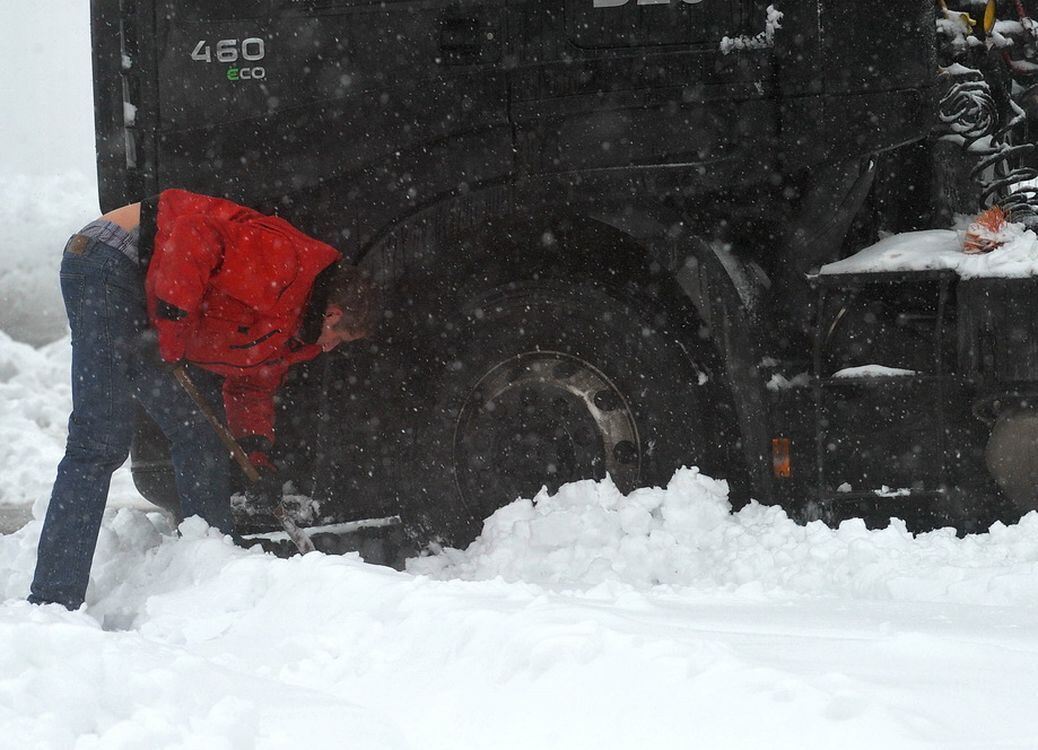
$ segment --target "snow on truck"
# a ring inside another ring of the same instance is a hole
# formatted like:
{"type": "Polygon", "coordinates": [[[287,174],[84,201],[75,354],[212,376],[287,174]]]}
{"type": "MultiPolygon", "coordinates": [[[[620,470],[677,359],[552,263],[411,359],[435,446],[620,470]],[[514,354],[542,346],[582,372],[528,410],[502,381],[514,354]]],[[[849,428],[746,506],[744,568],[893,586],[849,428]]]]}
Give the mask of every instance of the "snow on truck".
{"type": "MultiPolygon", "coordinates": [[[[1035,509],[1038,369],[1037,275],[963,274],[927,260],[928,243],[955,244],[954,216],[1001,204],[1022,239],[1032,218],[1028,143],[1033,114],[1035,28],[1024,3],[895,0],[869,5],[833,0],[387,0],[92,0],[99,194],[106,210],[173,186],[217,194],[280,214],[370,270],[386,293],[378,336],[300,369],[283,390],[278,447],[303,521],[314,525],[400,518],[413,541],[467,542],[496,507],[568,481],[609,476],[622,491],[665,482],[684,464],[730,480],[734,498],[781,504],[800,519],[905,518],[918,528],[949,523],[965,530],[1035,509]],[[914,265],[826,266],[881,238],[924,262],[914,265]]],[[[163,439],[143,417],[133,454],[133,475],[146,498],[176,510],[163,439]]],[[[240,524],[261,530],[268,521],[241,511],[240,524]]]]}

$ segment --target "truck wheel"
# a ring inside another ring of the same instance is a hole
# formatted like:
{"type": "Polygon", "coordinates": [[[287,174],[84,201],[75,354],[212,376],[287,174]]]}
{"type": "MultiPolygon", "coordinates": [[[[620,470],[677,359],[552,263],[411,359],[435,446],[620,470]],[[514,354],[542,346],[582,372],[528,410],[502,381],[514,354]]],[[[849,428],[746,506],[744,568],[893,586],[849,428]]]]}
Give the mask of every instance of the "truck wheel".
{"type": "Polygon", "coordinates": [[[417,515],[426,536],[462,546],[476,537],[486,516],[519,497],[532,497],[543,485],[552,491],[565,482],[608,477],[625,493],[644,485],[665,484],[677,468],[707,461],[715,432],[707,409],[703,384],[708,378],[700,342],[695,353],[658,308],[623,298],[592,281],[567,284],[536,282],[509,285],[484,294],[464,305],[452,326],[445,349],[437,353],[430,407],[420,422],[417,445],[424,486],[416,494],[424,496],[417,515]]]}
{"type": "Polygon", "coordinates": [[[154,421],[141,408],[137,407],[136,428],[130,452],[132,478],[137,489],[145,499],[169,513],[177,524],[184,519],[176,489],[168,441],[154,421]]]}

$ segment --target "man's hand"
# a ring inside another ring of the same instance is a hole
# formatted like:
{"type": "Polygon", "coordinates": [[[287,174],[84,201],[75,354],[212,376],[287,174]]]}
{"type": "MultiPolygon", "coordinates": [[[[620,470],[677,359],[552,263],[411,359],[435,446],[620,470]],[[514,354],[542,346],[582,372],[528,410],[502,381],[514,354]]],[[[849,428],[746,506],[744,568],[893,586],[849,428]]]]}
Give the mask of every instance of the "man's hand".
{"type": "Polygon", "coordinates": [[[136,354],[139,359],[158,369],[171,373],[177,368],[185,365],[185,359],[170,361],[163,358],[160,353],[157,335],[153,328],[148,328],[137,337],[136,344],[136,354]]]}
{"type": "Polygon", "coordinates": [[[265,438],[250,436],[239,440],[242,448],[248,452],[248,457],[260,476],[259,480],[250,484],[246,489],[246,499],[250,507],[260,510],[271,511],[282,499],[282,484],[277,467],[269,457],[270,441],[265,438]]]}
{"type": "Polygon", "coordinates": [[[274,507],[281,501],[282,493],[282,484],[279,472],[275,465],[264,452],[256,451],[249,454],[249,458],[259,473],[260,477],[258,481],[251,483],[246,489],[246,498],[249,506],[258,510],[273,511],[274,507]]]}

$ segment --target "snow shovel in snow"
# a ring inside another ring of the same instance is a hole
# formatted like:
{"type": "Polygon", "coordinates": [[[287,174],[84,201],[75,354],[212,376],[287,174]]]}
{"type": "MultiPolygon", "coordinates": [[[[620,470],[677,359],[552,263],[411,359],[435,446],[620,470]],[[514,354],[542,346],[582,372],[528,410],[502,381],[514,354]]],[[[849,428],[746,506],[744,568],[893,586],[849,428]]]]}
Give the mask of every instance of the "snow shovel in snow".
{"type": "MultiPolygon", "coordinates": [[[[183,366],[173,368],[174,376],[195,403],[214,429],[249,481],[256,484],[260,479],[259,472],[229,430],[220,420],[211,406],[196,386],[183,366]]],[[[315,546],[306,533],[298,527],[288,514],[280,498],[274,505],[273,514],[302,555],[316,550],[315,546]]]]}

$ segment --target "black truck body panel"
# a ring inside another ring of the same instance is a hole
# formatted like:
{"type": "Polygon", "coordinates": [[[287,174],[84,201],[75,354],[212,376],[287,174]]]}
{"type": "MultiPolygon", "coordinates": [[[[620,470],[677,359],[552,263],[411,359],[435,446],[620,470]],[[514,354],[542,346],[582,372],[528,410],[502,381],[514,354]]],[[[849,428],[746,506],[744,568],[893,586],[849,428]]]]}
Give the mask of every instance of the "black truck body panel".
{"type": "MultiPolygon", "coordinates": [[[[762,25],[763,8],[737,1],[593,8],[591,2],[537,2],[247,3],[219,9],[209,2],[174,3],[95,0],[95,16],[106,29],[96,45],[99,102],[126,98],[137,111],[129,135],[138,158],[131,168],[107,159],[100,165],[105,186],[121,175],[127,183],[104,190],[104,209],[171,184],[210,190],[217,179],[227,195],[252,202],[272,201],[309,187],[342,179],[361,185],[368,174],[388,178],[352,197],[355,214],[379,205],[405,173],[422,187],[400,211],[443,199],[458,189],[523,175],[680,164],[709,166],[700,189],[728,187],[732,180],[761,181],[763,171],[795,157],[798,170],[815,162],[854,158],[922,137],[929,127],[932,44],[927,45],[925,4],[905,2],[893,13],[912,20],[901,35],[890,33],[865,46],[858,26],[828,4],[820,17],[831,24],[835,38],[823,45],[817,35],[779,41],[777,48],[724,55],[718,47],[721,36],[762,25]],[[615,35],[583,20],[593,11],[616,29],[637,28],[655,40],[659,29],[679,28],[658,19],[677,13],[691,30],[686,41],[640,45],[606,42],[615,35]],[[220,63],[213,48],[221,39],[238,40],[238,63],[220,63]],[[241,58],[241,42],[261,39],[263,56],[252,65],[241,58]],[[111,66],[116,37],[129,58],[129,68],[117,76],[111,66]],[[229,70],[263,68],[261,80],[228,80],[229,70]],[[210,45],[210,63],[190,56],[200,41],[210,45]],[[431,152],[425,165],[412,166],[417,155],[440,150],[442,167],[431,152]],[[834,71],[859,71],[853,80],[840,79],[834,71]],[[917,46],[909,57],[901,54],[908,41],[917,46]],[[578,45],[582,34],[601,43],[578,45]],[[803,68],[813,54],[819,64],[803,68]]],[[[99,107],[99,139],[112,155],[124,124],[122,107],[99,107]]],[[[818,3],[789,4],[787,25],[811,31],[820,25],[818,3]]]]}

